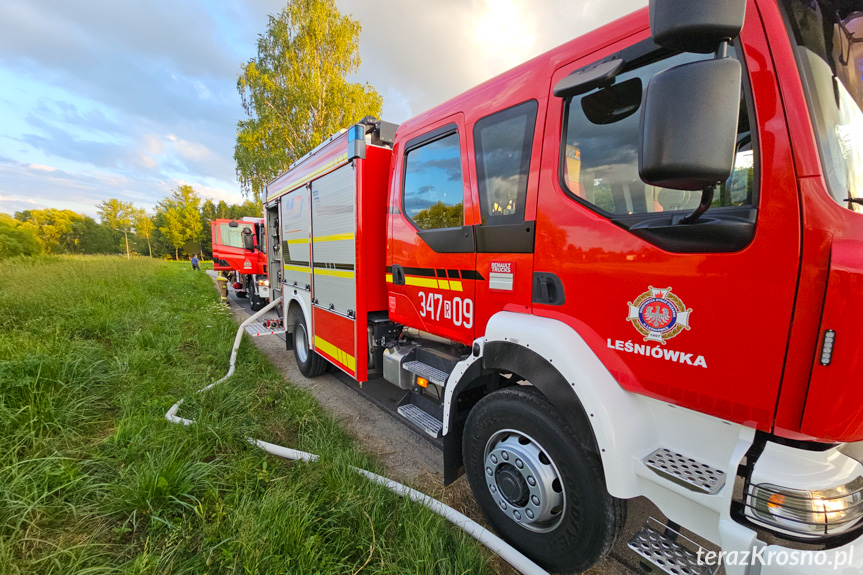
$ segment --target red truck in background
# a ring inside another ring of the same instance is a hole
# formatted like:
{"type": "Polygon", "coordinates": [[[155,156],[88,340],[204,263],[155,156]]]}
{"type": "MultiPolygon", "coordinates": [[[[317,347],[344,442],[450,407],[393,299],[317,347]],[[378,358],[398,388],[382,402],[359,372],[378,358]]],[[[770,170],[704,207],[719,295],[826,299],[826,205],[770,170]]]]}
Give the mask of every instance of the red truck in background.
{"type": "Polygon", "coordinates": [[[245,217],[239,220],[218,219],[211,221],[213,262],[214,270],[220,272],[232,282],[232,287],[240,294],[248,297],[252,310],[256,311],[261,309],[270,301],[266,246],[264,218],[245,217]]]}
{"type": "Polygon", "coordinates": [[[802,575],[863,572],[863,327],[863,202],[863,0],[652,0],[649,7],[573,40],[396,127],[370,118],[334,135],[268,185],[264,207],[270,283],[281,298],[289,342],[302,373],[315,377],[331,364],[358,382],[381,380],[404,391],[397,413],[441,444],[446,484],[464,472],[490,524],[515,546],[552,571],[583,572],[606,554],[621,532],[628,500],[645,496],[666,516],[630,539],[629,548],[662,573],[714,574],[716,552],[724,553],[727,575],[802,575]],[[695,533],[710,552],[691,543],[695,533]]]}

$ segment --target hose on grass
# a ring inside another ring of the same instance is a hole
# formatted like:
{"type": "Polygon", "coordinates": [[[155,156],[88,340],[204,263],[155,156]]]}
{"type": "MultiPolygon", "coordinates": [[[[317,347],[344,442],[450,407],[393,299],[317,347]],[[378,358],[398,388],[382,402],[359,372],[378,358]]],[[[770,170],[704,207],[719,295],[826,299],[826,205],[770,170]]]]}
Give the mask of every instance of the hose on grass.
{"type": "MultiPolygon", "coordinates": [[[[354,471],[371,481],[383,486],[402,497],[406,497],[425,506],[435,513],[443,517],[467,533],[500,557],[523,575],[549,575],[546,571],[513,547],[471,519],[437,500],[402,484],[360,468],[352,467],[354,471]]],[[[203,393],[224,382],[234,374],[238,351],[245,327],[253,322],[282,301],[279,297],[240,324],[236,335],[230,358],[229,370],[225,376],[199,390],[198,393],[203,393]]],[[[272,455],[291,460],[314,462],[319,459],[317,455],[252,438],[245,438],[248,442],[272,455]]],[[[184,400],[180,399],[164,415],[169,422],[188,426],[194,424],[194,420],[179,417],[177,413],[184,400]]]]}

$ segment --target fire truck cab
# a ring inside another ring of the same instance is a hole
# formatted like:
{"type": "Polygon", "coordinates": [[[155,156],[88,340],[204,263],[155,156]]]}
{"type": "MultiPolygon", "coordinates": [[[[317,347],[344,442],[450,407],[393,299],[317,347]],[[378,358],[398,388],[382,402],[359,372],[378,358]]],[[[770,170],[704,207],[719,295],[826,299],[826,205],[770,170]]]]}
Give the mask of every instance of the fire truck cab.
{"type": "Polygon", "coordinates": [[[305,376],[321,375],[329,363],[360,382],[380,377],[405,391],[397,412],[409,423],[441,442],[446,483],[464,473],[491,525],[520,550],[551,571],[582,572],[602,558],[619,537],[630,498],[647,497],[665,517],[635,534],[628,544],[645,561],[669,573],[712,573],[714,567],[687,537],[692,535],[724,554],[726,574],[828,574],[843,560],[848,573],[863,570],[863,308],[852,299],[863,291],[863,3],[859,0],[655,0],[645,9],[577,38],[398,126],[367,119],[333,136],[268,185],[265,207],[270,240],[282,259],[270,268],[271,283],[281,286],[288,341],[305,376]]]}
{"type": "Polygon", "coordinates": [[[211,222],[213,261],[214,270],[221,273],[232,281],[232,287],[237,293],[248,297],[252,310],[256,311],[262,309],[270,300],[270,286],[268,274],[267,246],[264,218],[244,217],[239,220],[225,219],[216,219],[211,222]]]}

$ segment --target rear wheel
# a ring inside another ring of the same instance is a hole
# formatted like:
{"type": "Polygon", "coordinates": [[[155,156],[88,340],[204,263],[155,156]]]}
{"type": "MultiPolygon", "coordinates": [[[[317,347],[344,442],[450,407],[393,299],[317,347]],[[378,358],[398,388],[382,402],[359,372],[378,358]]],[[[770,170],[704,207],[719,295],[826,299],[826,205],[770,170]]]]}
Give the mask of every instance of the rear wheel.
{"type": "Polygon", "coordinates": [[[534,389],[515,386],[493,393],[480,401],[469,414],[463,438],[463,452],[468,479],[474,494],[490,523],[515,547],[547,569],[557,572],[584,572],[607,554],[625,519],[625,503],[607,494],[599,456],[588,449],[584,440],[579,441],[558,411],[534,389]]]}
{"type": "Polygon", "coordinates": [[[307,377],[315,377],[324,373],[328,364],[323,358],[310,348],[310,343],[304,320],[294,315],[293,318],[292,331],[293,345],[296,362],[301,373],[307,377]]]}

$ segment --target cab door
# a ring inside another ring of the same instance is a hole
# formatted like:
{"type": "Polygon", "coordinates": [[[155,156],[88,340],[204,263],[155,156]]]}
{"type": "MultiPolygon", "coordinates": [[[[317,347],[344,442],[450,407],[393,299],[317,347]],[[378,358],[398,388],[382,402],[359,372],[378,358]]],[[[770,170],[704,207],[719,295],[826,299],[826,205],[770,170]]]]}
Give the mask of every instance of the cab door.
{"type": "Polygon", "coordinates": [[[622,41],[592,56],[561,65],[553,75],[549,89],[572,73],[611,56],[625,61],[614,82],[568,98],[550,96],[537,220],[535,271],[558,274],[565,297],[559,303],[534,303],[534,313],[567,321],[587,342],[624,388],[725,419],[770,430],[776,405],[786,353],[800,259],[800,217],[793,158],[767,42],[756,11],[751,10],[742,34],[728,52],[742,61],[746,71],[741,98],[735,164],[730,178],[719,185],[712,205],[696,224],[682,224],[680,220],[700,203],[701,193],[664,189],[643,184],[638,172],[639,109],[644,89],[653,76],[670,67],[710,55],[670,54],[657,49],[650,39],[639,42],[622,41]]]}
{"type": "Polygon", "coordinates": [[[473,342],[476,322],[475,285],[478,280],[476,266],[474,205],[470,193],[470,174],[463,116],[458,113],[408,134],[402,146],[396,148],[397,166],[393,179],[393,199],[391,212],[391,264],[387,271],[390,317],[399,323],[466,344],[473,342]]]}

